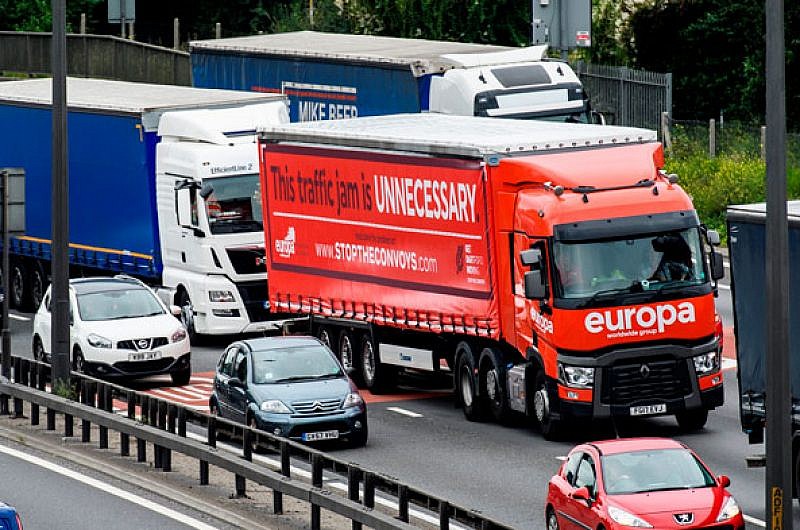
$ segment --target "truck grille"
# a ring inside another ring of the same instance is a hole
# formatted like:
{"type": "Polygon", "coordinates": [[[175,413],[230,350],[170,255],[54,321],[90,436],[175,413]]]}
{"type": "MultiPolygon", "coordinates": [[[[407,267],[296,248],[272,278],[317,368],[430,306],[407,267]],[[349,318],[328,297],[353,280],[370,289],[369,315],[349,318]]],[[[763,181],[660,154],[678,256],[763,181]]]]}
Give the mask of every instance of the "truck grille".
{"type": "Polygon", "coordinates": [[[155,337],[153,338],[143,338],[124,340],[117,342],[117,347],[118,349],[146,351],[159,347],[167,345],[168,341],[166,337],[155,337]]]}
{"type": "Polygon", "coordinates": [[[338,410],[342,399],[332,399],[309,400],[297,401],[291,403],[292,406],[297,413],[303,415],[310,415],[329,414],[338,410]]]}
{"type": "Polygon", "coordinates": [[[613,366],[606,369],[605,385],[602,394],[604,402],[619,405],[627,405],[650,400],[667,400],[678,399],[690,393],[691,389],[689,384],[686,360],[663,360],[613,366]]]}
{"type": "Polygon", "coordinates": [[[225,249],[235,272],[242,275],[249,274],[261,274],[266,273],[265,254],[264,248],[256,247],[248,247],[244,248],[233,248],[225,249]]]}
{"type": "Polygon", "coordinates": [[[241,297],[244,304],[250,321],[253,322],[260,322],[269,320],[269,311],[264,307],[267,299],[267,285],[265,280],[250,282],[242,282],[236,284],[241,297]]]}

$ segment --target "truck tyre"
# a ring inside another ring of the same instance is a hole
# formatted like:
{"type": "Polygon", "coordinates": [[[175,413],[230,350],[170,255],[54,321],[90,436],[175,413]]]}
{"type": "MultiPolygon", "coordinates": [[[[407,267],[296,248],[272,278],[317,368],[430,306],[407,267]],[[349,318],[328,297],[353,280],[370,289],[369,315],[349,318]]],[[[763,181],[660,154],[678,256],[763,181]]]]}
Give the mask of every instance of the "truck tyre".
{"type": "Polygon", "coordinates": [[[10,296],[10,303],[12,307],[22,311],[27,311],[29,298],[28,289],[29,284],[26,267],[19,261],[16,260],[11,262],[9,284],[10,296]]]}
{"type": "Polygon", "coordinates": [[[181,291],[178,300],[178,304],[181,309],[180,319],[186,330],[191,344],[194,345],[200,341],[195,326],[195,312],[190,297],[186,291],[181,291]]]}
{"type": "Polygon", "coordinates": [[[361,379],[365,387],[373,393],[379,394],[391,389],[396,382],[396,372],[393,367],[381,363],[378,351],[370,335],[366,333],[362,338],[361,343],[359,364],[361,371],[361,379]]]}
{"type": "Polygon", "coordinates": [[[480,379],[481,385],[481,394],[485,396],[489,410],[496,421],[501,422],[508,420],[511,411],[508,405],[508,395],[506,382],[506,375],[502,359],[502,354],[493,348],[485,348],[482,352],[481,359],[480,379]]]}
{"type": "Polygon", "coordinates": [[[546,379],[543,369],[538,369],[534,381],[533,410],[534,418],[544,438],[553,441],[559,440],[563,435],[564,428],[560,421],[553,418],[546,385],[546,379]]]}
{"type": "Polygon", "coordinates": [[[342,330],[339,336],[337,353],[338,357],[347,373],[352,374],[351,376],[360,387],[361,385],[360,374],[356,362],[355,350],[353,334],[347,330],[342,330]]]}
{"type": "Polygon", "coordinates": [[[465,417],[470,421],[483,421],[486,416],[486,406],[483,396],[478,395],[477,391],[475,359],[471,349],[467,343],[461,341],[456,350],[457,355],[455,380],[456,384],[457,398],[462,406],[465,417]]]}
{"type": "Polygon", "coordinates": [[[41,303],[47,288],[47,278],[43,268],[40,262],[37,261],[33,263],[31,268],[29,286],[30,306],[33,311],[37,311],[41,303]]]}
{"type": "Polygon", "coordinates": [[[688,432],[697,431],[703,429],[707,421],[708,415],[708,409],[693,409],[691,410],[687,410],[676,414],[676,419],[681,429],[688,432]]]}

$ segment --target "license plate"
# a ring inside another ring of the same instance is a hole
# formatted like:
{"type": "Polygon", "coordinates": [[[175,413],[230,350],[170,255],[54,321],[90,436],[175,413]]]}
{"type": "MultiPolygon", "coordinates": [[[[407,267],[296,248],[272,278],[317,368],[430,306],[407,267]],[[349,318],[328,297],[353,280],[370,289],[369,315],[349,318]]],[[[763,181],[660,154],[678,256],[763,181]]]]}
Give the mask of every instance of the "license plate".
{"type": "Polygon", "coordinates": [[[135,352],[129,354],[129,361],[142,361],[160,359],[161,357],[161,352],[156,351],[154,352],[135,352]]]}
{"type": "Polygon", "coordinates": [[[338,430],[331,430],[327,431],[304,433],[302,435],[302,441],[314,441],[325,440],[338,439],[339,435],[338,430]]]}
{"type": "Polygon", "coordinates": [[[650,415],[664,413],[666,412],[666,404],[659,404],[655,405],[638,406],[630,407],[630,415],[633,416],[650,415]]]}

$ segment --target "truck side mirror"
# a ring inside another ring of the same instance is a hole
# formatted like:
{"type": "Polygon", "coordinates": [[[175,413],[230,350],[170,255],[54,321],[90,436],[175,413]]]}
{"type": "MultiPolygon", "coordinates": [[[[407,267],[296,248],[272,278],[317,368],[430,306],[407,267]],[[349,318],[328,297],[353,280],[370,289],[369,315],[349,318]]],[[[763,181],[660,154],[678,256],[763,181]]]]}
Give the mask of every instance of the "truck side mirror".
{"type": "Polygon", "coordinates": [[[536,300],[543,300],[546,296],[546,291],[541,270],[533,270],[525,272],[524,279],[525,294],[526,298],[536,300]]]}
{"type": "Polygon", "coordinates": [[[724,278],[724,266],[723,257],[720,253],[716,252],[711,252],[710,257],[711,273],[712,279],[717,280],[724,278]]]}
{"type": "Polygon", "coordinates": [[[210,184],[204,184],[201,189],[200,188],[199,194],[204,200],[208,198],[214,191],[214,187],[210,184]]]}
{"type": "Polygon", "coordinates": [[[719,233],[715,230],[707,230],[706,235],[707,240],[709,244],[713,246],[717,246],[720,244],[721,240],[719,233]]]}
{"type": "Polygon", "coordinates": [[[542,258],[541,251],[535,248],[525,250],[520,253],[520,258],[523,265],[527,266],[531,266],[540,264],[542,258]]]}

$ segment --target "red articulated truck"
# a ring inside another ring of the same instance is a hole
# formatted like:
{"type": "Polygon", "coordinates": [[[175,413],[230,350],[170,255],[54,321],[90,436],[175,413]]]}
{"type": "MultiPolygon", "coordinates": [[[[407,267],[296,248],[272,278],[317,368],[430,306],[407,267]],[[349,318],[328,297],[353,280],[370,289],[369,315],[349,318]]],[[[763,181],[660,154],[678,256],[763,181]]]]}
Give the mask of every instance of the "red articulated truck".
{"type": "Polygon", "coordinates": [[[377,392],[394,386],[399,369],[426,371],[452,370],[457,397],[468,420],[503,419],[516,411],[532,417],[547,438],[555,437],[576,420],[673,414],[685,429],[703,428],[709,410],[724,403],[720,360],[721,325],[715,311],[716,280],[722,276],[722,257],[713,250],[720,236],[701,224],[688,196],[676,183],[677,177],[663,172],[664,154],[654,132],[642,129],[424,114],[407,114],[272,126],[260,132],[260,157],[270,305],[273,311],[309,314],[312,332],[328,344],[365,387],[377,392]]]}

